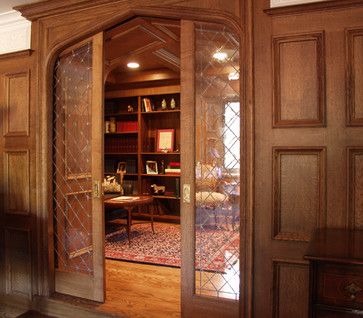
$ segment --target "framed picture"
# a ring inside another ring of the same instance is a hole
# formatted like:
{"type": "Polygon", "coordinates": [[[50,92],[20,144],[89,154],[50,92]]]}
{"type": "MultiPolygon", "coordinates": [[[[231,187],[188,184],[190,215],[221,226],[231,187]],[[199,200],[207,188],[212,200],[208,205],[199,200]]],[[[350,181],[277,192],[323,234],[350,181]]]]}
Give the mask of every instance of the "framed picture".
{"type": "Polygon", "coordinates": [[[157,163],[156,161],[146,161],[146,173],[149,174],[158,174],[158,170],[157,163]]]}
{"type": "Polygon", "coordinates": [[[158,129],[157,132],[157,147],[156,151],[159,152],[166,152],[173,151],[174,147],[174,134],[175,130],[173,129],[158,129]]]}
{"type": "Polygon", "coordinates": [[[126,173],[126,162],[118,162],[117,171],[118,172],[122,171],[126,173]]]}

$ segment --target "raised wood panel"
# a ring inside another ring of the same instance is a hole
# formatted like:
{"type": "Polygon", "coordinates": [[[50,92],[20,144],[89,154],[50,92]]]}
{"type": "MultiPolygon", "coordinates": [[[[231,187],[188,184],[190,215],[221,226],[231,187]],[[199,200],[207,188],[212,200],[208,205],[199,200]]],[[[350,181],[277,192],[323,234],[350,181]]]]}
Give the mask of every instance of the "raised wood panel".
{"type": "Polygon", "coordinates": [[[273,73],[274,84],[273,127],[319,127],[325,125],[325,70],[324,65],[325,61],[324,50],[324,32],[317,33],[278,37],[273,38],[273,73]]]}
{"type": "Polygon", "coordinates": [[[363,28],[359,29],[347,30],[346,34],[347,40],[346,39],[347,47],[347,126],[363,126],[363,28]]]}
{"type": "Polygon", "coordinates": [[[355,229],[363,229],[363,147],[358,147],[354,148],[348,148],[348,182],[347,186],[348,190],[348,223],[350,228],[355,229]]]}
{"type": "Polygon", "coordinates": [[[325,211],[326,207],[325,200],[325,148],[321,147],[303,148],[305,147],[294,147],[290,148],[273,148],[273,238],[278,240],[301,241],[309,241],[312,232],[315,228],[325,225],[325,211]]]}
{"type": "Polygon", "coordinates": [[[10,228],[5,228],[5,269],[6,291],[7,294],[11,294],[29,297],[31,297],[31,260],[30,237],[30,232],[27,230],[14,229],[10,228]]]}
{"type": "Polygon", "coordinates": [[[25,71],[27,72],[13,73],[5,75],[5,104],[3,117],[4,119],[4,136],[29,136],[29,118],[30,92],[30,71],[25,71]]]}
{"type": "Polygon", "coordinates": [[[30,169],[29,150],[9,150],[4,152],[4,209],[5,213],[14,214],[30,214],[30,169]]]}
{"type": "Polygon", "coordinates": [[[279,260],[273,260],[273,318],[308,318],[309,287],[309,271],[308,264],[304,262],[279,260]]]}

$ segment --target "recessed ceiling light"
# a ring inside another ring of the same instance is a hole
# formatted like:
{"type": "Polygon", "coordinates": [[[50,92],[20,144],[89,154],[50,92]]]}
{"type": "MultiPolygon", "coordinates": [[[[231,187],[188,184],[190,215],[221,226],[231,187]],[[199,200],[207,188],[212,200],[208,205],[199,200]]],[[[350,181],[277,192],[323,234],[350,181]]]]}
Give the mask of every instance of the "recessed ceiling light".
{"type": "Polygon", "coordinates": [[[223,61],[227,59],[228,56],[227,53],[219,51],[218,51],[213,54],[213,58],[219,61],[223,61]]]}
{"type": "Polygon", "coordinates": [[[129,62],[127,65],[127,67],[132,69],[136,69],[140,67],[140,64],[136,62],[129,62]]]}

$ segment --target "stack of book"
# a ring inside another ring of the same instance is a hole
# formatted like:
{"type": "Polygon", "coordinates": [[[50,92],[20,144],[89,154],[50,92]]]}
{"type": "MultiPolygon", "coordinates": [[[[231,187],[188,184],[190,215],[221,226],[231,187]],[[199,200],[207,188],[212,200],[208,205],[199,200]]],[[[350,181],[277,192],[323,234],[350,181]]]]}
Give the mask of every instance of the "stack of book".
{"type": "Polygon", "coordinates": [[[176,174],[180,175],[181,171],[180,166],[180,162],[170,162],[168,166],[169,167],[165,169],[165,174],[176,174]]]}

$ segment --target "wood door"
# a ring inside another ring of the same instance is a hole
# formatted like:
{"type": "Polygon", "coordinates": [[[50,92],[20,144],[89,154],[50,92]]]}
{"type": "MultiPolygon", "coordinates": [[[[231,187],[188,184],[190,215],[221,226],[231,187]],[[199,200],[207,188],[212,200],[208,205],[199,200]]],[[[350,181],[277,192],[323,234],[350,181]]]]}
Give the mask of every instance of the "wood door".
{"type": "Polygon", "coordinates": [[[240,291],[240,237],[240,166],[240,124],[239,81],[239,37],[223,25],[182,21],[181,27],[181,163],[183,172],[181,177],[182,187],[181,217],[182,239],[182,317],[237,317],[239,313],[240,291]]]}
{"type": "Polygon", "coordinates": [[[53,153],[53,182],[54,238],[55,290],[57,292],[98,301],[104,301],[104,213],[100,183],[102,179],[103,167],[103,133],[103,33],[100,33],[61,53],[55,67],[54,76],[53,153]]]}

